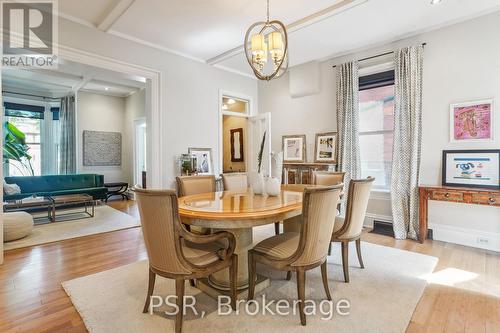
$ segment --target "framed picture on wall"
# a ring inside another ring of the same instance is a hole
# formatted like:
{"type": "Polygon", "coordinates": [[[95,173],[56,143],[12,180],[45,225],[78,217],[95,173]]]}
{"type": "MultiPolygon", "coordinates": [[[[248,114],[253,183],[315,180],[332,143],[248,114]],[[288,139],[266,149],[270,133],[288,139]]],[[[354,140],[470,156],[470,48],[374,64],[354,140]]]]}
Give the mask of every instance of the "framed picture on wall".
{"type": "Polygon", "coordinates": [[[320,133],[316,134],[315,145],[315,163],[335,163],[336,161],[337,132],[330,132],[328,133],[320,133]]]}
{"type": "Polygon", "coordinates": [[[462,103],[450,104],[450,142],[490,141],[494,139],[494,123],[493,119],[494,107],[494,103],[493,99],[487,99],[462,103]]]}
{"type": "Polygon", "coordinates": [[[306,161],[306,135],[289,135],[282,137],[282,147],[284,154],[283,158],[285,163],[296,162],[300,163],[306,161]]]}
{"type": "Polygon", "coordinates": [[[243,132],[243,128],[239,128],[235,129],[231,129],[230,132],[230,140],[231,158],[231,162],[244,162],[244,155],[243,132]]]}
{"type": "Polygon", "coordinates": [[[444,186],[470,187],[500,189],[500,149],[492,149],[490,150],[447,150],[443,151],[442,163],[443,167],[442,172],[442,182],[444,186]]]}
{"type": "Polygon", "coordinates": [[[196,158],[196,170],[198,174],[203,175],[209,175],[214,174],[213,168],[212,149],[210,148],[189,148],[187,153],[194,155],[196,158]]]}

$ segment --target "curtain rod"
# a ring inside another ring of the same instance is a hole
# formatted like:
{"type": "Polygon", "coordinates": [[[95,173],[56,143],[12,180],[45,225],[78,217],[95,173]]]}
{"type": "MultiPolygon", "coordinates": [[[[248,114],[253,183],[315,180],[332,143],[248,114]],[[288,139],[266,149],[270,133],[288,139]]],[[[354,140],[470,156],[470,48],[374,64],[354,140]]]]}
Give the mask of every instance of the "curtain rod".
{"type": "Polygon", "coordinates": [[[43,96],[30,94],[21,93],[13,92],[2,90],[2,93],[6,93],[16,95],[26,96],[42,98],[43,99],[55,100],[59,101],[60,99],[61,98],[56,98],[43,96]]]}
{"type": "MultiPolygon", "coordinates": [[[[372,56],[360,59],[358,62],[364,61],[376,58],[387,55],[393,54],[396,51],[392,51],[388,52],[372,56]]],[[[425,42],[421,44],[424,47],[428,44],[425,42]]],[[[331,67],[336,69],[337,65],[335,65],[331,67]]]]}

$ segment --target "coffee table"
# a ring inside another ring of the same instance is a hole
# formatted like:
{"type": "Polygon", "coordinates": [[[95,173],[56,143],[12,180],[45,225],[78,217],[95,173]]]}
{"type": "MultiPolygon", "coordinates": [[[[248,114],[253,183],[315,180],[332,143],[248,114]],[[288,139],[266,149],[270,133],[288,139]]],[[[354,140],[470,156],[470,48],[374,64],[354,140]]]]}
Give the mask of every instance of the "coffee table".
{"type": "Polygon", "coordinates": [[[91,195],[85,194],[73,194],[69,195],[51,196],[50,198],[53,203],[53,221],[57,221],[57,218],[61,219],[62,216],[64,221],[70,220],[81,219],[82,214],[86,216],[82,218],[89,218],[94,217],[95,211],[95,201],[91,195]],[[84,210],[79,212],[75,212],[60,214],[56,214],[57,208],[72,205],[80,205],[80,204],[84,206],[84,210]]]}
{"type": "Polygon", "coordinates": [[[43,209],[47,209],[47,218],[43,217],[34,217],[34,222],[42,223],[53,222],[55,219],[53,206],[53,202],[51,197],[39,197],[35,198],[29,197],[24,199],[8,201],[4,203],[3,208],[4,212],[24,211],[29,210],[43,209]]]}

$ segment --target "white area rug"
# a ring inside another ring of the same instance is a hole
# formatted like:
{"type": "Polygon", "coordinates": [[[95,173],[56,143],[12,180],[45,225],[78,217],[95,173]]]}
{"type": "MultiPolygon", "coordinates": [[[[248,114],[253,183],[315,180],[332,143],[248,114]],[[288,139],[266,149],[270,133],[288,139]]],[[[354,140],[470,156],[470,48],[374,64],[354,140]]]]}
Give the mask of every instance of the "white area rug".
{"type": "MultiPolygon", "coordinates": [[[[39,225],[35,225],[32,234],[22,239],[12,242],[4,243],[4,250],[9,250],[74,238],[113,231],[140,226],[140,220],[134,218],[127,214],[121,212],[108,206],[103,205],[95,207],[95,213],[93,218],[87,218],[76,220],[56,222],[39,225]]],[[[71,212],[78,212],[83,210],[83,208],[74,208],[76,209],[60,210],[56,212],[61,214],[71,212]]]]}
{"type": "MultiPolygon", "coordinates": [[[[299,314],[284,316],[261,315],[251,316],[244,313],[244,303],[240,307],[240,315],[218,316],[217,311],[217,302],[186,283],[186,295],[195,295],[197,301],[196,308],[200,311],[206,311],[205,317],[201,318],[188,311],[184,319],[183,332],[384,332],[404,332],[427,283],[423,276],[432,272],[437,262],[437,258],[367,243],[361,243],[366,269],[358,269],[354,246],[351,250],[351,266],[350,273],[351,281],[348,285],[342,281],[342,269],[340,263],[340,247],[335,247],[329,262],[328,269],[330,288],[335,302],[341,299],[349,299],[351,306],[350,315],[343,317],[335,313],[331,320],[322,320],[320,314],[307,317],[307,324],[305,328],[300,325],[299,314]]],[[[142,261],[111,270],[65,282],[63,286],[84,321],[89,332],[174,332],[174,320],[159,311],[152,315],[142,313],[147,288],[148,272],[148,261],[142,261]]],[[[267,299],[283,299],[292,300],[296,299],[296,280],[284,281],[285,273],[265,270],[263,266],[259,266],[258,270],[272,279],[271,285],[256,297],[260,300],[264,292],[267,299]]],[[[319,268],[306,273],[306,299],[322,301],[325,296],[319,268]]],[[[158,277],[154,294],[161,296],[175,295],[174,281],[158,277]]]]}

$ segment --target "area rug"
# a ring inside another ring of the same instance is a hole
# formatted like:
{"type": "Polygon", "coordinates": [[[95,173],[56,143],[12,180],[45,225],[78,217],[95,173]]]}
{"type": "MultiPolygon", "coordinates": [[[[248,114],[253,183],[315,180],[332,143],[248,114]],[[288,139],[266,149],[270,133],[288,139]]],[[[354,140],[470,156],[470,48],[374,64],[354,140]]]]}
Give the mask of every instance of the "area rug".
{"type": "MultiPolygon", "coordinates": [[[[188,309],[184,319],[183,332],[321,332],[404,332],[427,283],[423,276],[432,272],[437,262],[437,258],[368,243],[361,243],[366,269],[358,269],[354,246],[351,250],[350,284],[344,283],[340,261],[340,248],[335,246],[328,264],[329,283],[335,305],[340,300],[346,300],[350,303],[349,314],[343,316],[334,311],[332,318],[328,318],[330,313],[324,303],[323,312],[307,316],[307,325],[304,329],[300,324],[298,314],[280,315],[262,314],[262,304],[258,314],[245,313],[245,304],[239,304],[240,313],[222,316],[217,313],[217,301],[196,289],[186,284],[186,295],[195,296],[197,315],[188,309]],[[200,317],[204,310],[204,318],[200,317]]],[[[163,307],[152,315],[142,313],[147,287],[148,261],[141,261],[126,266],[65,282],[63,286],[82,318],[89,332],[174,332],[174,319],[163,312],[169,308],[163,307]]],[[[271,277],[271,286],[255,296],[262,303],[263,294],[267,300],[287,300],[291,303],[296,297],[296,284],[295,277],[286,282],[284,273],[266,270],[263,266],[258,266],[260,273],[271,277]]],[[[319,268],[306,273],[306,299],[314,300],[318,306],[325,296],[319,268]]],[[[158,277],[154,295],[162,296],[175,295],[174,281],[158,277]]],[[[253,312],[256,308],[252,304],[249,308],[253,312]]],[[[274,302],[269,308],[276,309],[274,302]]]]}
{"type": "MultiPolygon", "coordinates": [[[[31,246],[53,242],[68,239],[97,234],[140,226],[140,221],[127,214],[121,212],[108,206],[102,205],[96,207],[94,217],[68,221],[55,222],[39,225],[35,225],[32,234],[22,239],[16,241],[4,243],[4,250],[9,250],[31,246]]],[[[60,213],[70,213],[83,210],[81,208],[57,211],[60,213]]]]}

